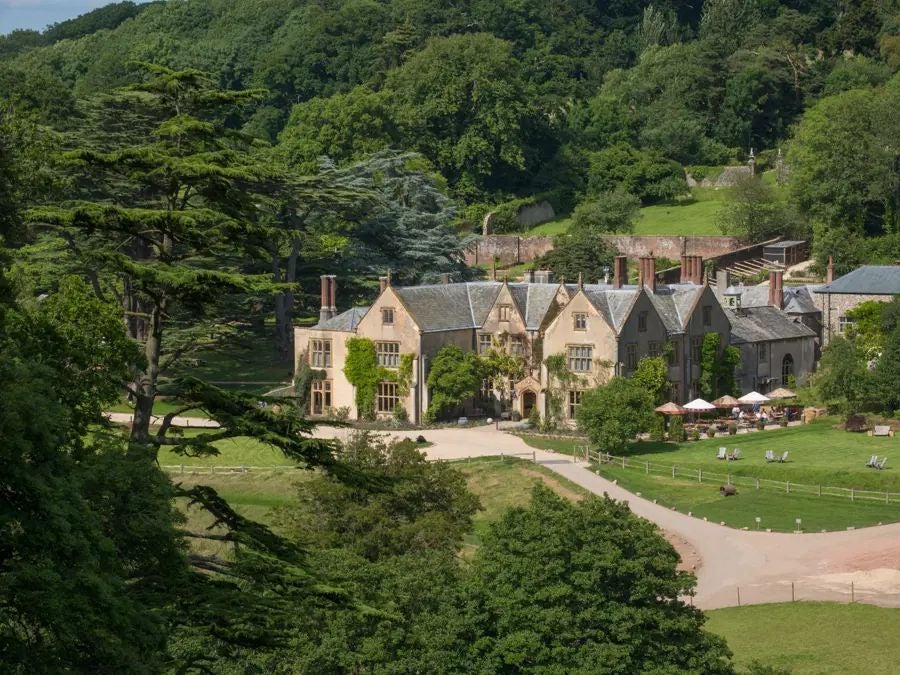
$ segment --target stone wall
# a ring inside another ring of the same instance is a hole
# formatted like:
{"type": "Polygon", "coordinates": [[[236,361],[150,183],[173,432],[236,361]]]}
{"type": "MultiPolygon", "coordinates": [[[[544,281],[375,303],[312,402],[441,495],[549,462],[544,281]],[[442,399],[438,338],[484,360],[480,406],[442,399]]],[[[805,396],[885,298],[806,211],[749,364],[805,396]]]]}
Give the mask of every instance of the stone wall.
{"type": "MultiPolygon", "coordinates": [[[[683,253],[700,255],[707,259],[727,253],[740,247],[740,241],[734,237],[714,236],[674,236],[604,235],[619,254],[632,258],[650,255],[678,260],[683,253]]],[[[513,234],[507,235],[489,235],[481,238],[470,247],[466,254],[466,263],[470,265],[479,264],[488,264],[496,257],[499,265],[510,265],[532,261],[553,248],[553,238],[549,236],[523,237],[513,234]]]]}

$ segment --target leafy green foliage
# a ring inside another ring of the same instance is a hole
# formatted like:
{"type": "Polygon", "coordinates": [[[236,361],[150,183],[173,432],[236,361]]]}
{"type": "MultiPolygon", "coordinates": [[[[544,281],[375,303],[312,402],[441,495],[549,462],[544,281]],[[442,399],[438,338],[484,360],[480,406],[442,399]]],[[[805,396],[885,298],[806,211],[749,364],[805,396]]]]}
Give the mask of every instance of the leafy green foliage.
{"type": "Polygon", "coordinates": [[[866,400],[868,393],[869,375],[862,350],[855,341],[838,336],[833,338],[823,353],[816,372],[812,379],[814,385],[820,397],[825,401],[840,408],[845,414],[858,412],[866,400]]]}
{"type": "Polygon", "coordinates": [[[586,232],[599,233],[615,233],[619,232],[630,233],[634,228],[634,221],[639,212],[640,202],[635,196],[621,190],[599,194],[596,199],[580,203],[575,209],[572,215],[572,226],[586,232]]]}
{"type": "Polygon", "coordinates": [[[724,235],[735,236],[745,240],[754,242],[765,241],[779,236],[786,237],[800,237],[804,235],[800,219],[788,205],[779,200],[773,189],[759,178],[754,176],[742,176],[730,189],[717,215],[717,224],[724,235]]]}
{"type": "Polygon", "coordinates": [[[351,486],[322,473],[297,485],[297,503],[281,510],[278,518],[283,530],[292,538],[307,546],[324,549],[341,547],[372,561],[394,556],[437,550],[453,553],[472,526],[472,516],[480,508],[478,499],[467,490],[464,476],[447,463],[429,462],[410,440],[396,440],[389,443],[367,432],[360,432],[339,450],[343,461],[363,476],[372,487],[351,486]]]}
{"type": "Polygon", "coordinates": [[[649,427],[653,414],[653,396],[637,381],[614,376],[607,384],[584,393],[577,419],[579,428],[587,434],[592,443],[604,452],[617,453],[624,449],[631,440],[649,427]]]}
{"type": "Polygon", "coordinates": [[[733,673],[723,641],[703,631],[703,613],[677,599],[691,590],[694,580],[688,573],[675,571],[679,556],[650,523],[633,516],[625,504],[592,496],[574,505],[540,486],[534,490],[530,506],[511,509],[492,528],[474,561],[465,601],[467,622],[456,627],[476,670],[490,672],[506,669],[537,670],[560,668],[567,671],[598,670],[672,673],[690,671],[733,673]]]}
{"type": "Polygon", "coordinates": [[[450,413],[468,399],[476,395],[480,389],[484,367],[477,355],[471,352],[464,353],[460,348],[453,345],[446,345],[436,354],[431,363],[427,381],[430,393],[430,403],[426,414],[429,419],[433,420],[450,413]]]}
{"type": "Polygon", "coordinates": [[[735,395],[735,369],[740,362],[740,350],[735,347],[722,345],[720,333],[705,333],[701,348],[699,388],[701,395],[710,401],[723,395],[735,395]]]}
{"type": "Polygon", "coordinates": [[[594,282],[602,279],[612,268],[612,262],[617,252],[605,239],[582,229],[564,235],[560,235],[554,238],[554,248],[539,258],[535,265],[541,268],[552,270],[557,278],[563,278],[570,281],[578,279],[579,273],[586,282],[594,282]]]}
{"type": "Polygon", "coordinates": [[[645,204],[673,198],[688,191],[682,168],[675,161],[665,159],[659,152],[640,150],[626,143],[618,143],[591,155],[588,179],[588,190],[589,194],[598,196],[606,192],[621,190],[636,196],[645,204]]]}
{"type": "Polygon", "coordinates": [[[650,394],[654,407],[664,403],[670,390],[670,383],[668,379],[668,364],[665,357],[643,357],[638,361],[637,368],[631,376],[633,381],[650,394]]]}

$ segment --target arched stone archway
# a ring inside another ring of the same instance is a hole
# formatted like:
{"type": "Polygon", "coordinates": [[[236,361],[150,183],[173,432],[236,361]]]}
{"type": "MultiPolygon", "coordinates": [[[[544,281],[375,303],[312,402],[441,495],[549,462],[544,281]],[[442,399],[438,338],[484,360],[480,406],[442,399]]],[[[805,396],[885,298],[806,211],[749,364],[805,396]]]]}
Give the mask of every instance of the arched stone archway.
{"type": "Polygon", "coordinates": [[[530,389],[523,391],[521,395],[522,407],[521,413],[524,418],[528,418],[537,404],[537,395],[533,390],[530,389]]]}
{"type": "Polygon", "coordinates": [[[794,361],[792,355],[788,353],[782,358],[782,376],[781,380],[782,386],[788,386],[789,382],[789,378],[793,376],[794,370],[794,361]]]}

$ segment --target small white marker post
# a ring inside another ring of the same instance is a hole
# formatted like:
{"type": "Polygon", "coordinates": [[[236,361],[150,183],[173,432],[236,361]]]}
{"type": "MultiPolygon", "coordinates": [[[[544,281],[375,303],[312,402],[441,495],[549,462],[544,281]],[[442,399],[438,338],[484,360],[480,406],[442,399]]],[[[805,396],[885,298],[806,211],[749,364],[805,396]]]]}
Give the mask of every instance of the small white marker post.
{"type": "Polygon", "coordinates": [[[757,516],[755,517],[756,529],[758,530],[760,529],[761,517],[757,516]]]}
{"type": "Polygon", "coordinates": [[[801,527],[802,521],[800,518],[796,518],[795,521],[797,527],[796,532],[798,533],[802,531],[801,527]]]}

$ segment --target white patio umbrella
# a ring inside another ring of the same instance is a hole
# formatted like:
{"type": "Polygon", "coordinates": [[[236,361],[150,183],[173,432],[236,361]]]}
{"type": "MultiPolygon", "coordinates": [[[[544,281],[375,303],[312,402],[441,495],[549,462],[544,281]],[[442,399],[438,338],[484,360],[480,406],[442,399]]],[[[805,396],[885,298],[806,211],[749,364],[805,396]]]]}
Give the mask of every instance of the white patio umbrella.
{"type": "Polygon", "coordinates": [[[754,391],[738,398],[739,401],[744,404],[749,404],[764,403],[769,401],[770,399],[764,395],[754,391]]]}
{"type": "Polygon", "coordinates": [[[716,409],[716,406],[700,398],[698,398],[682,406],[687,410],[694,412],[698,412],[711,411],[716,409]]]}

